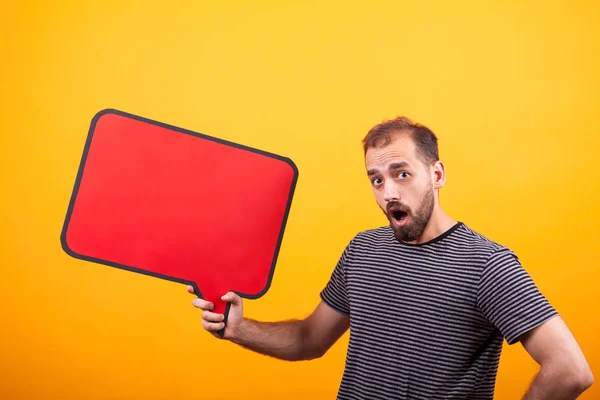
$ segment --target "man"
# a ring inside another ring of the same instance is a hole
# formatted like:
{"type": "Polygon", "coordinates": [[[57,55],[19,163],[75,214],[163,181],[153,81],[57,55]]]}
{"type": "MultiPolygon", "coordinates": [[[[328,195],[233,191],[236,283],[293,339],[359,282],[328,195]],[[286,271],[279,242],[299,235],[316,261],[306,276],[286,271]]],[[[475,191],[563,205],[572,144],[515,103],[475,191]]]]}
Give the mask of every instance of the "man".
{"type": "MultiPolygon", "coordinates": [[[[437,137],[428,128],[403,117],[381,123],[371,129],[363,141],[366,171],[378,204],[389,220],[390,225],[358,233],[346,247],[321,295],[321,302],[307,319],[278,322],[260,322],[243,318],[241,298],[234,293],[226,293],[222,299],[232,303],[224,333],[224,338],[254,351],[284,360],[309,360],[322,356],[349,327],[350,337],[345,368],[337,399],[492,399],[503,340],[511,344],[519,342],[541,367],[524,398],[529,399],[575,399],[592,384],[593,378],[587,362],[576,341],[559,315],[540,292],[511,250],[481,235],[445,214],[439,203],[439,190],[446,184],[445,166],[438,158],[437,137]]],[[[202,326],[218,338],[215,332],[223,328],[223,315],[210,312],[212,305],[201,299],[194,299],[194,306],[202,309],[202,326]]]]}

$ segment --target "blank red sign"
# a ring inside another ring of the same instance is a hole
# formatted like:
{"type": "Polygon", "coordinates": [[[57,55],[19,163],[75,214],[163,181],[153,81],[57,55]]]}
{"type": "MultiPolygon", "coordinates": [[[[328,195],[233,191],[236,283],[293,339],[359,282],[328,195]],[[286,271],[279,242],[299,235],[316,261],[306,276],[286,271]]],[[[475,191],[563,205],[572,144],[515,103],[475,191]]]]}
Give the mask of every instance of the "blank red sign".
{"type": "Polygon", "coordinates": [[[92,121],[61,236],[64,251],[74,257],[194,286],[198,295],[214,303],[216,312],[225,313],[229,310],[219,298],[228,291],[234,291],[246,298],[258,298],[268,290],[274,271],[299,171],[290,159],[241,145],[114,110],[105,110],[98,113],[92,121]]]}

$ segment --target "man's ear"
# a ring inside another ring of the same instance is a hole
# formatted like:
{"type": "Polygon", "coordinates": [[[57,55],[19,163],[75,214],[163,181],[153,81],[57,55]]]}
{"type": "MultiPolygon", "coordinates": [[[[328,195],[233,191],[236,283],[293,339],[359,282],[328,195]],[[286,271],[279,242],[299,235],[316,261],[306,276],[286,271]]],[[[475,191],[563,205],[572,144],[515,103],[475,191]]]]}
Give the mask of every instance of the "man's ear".
{"type": "Polygon", "coordinates": [[[446,175],[445,166],[442,161],[437,160],[433,163],[431,168],[432,172],[432,181],[434,185],[434,189],[438,189],[442,188],[445,184],[446,179],[446,175]]]}

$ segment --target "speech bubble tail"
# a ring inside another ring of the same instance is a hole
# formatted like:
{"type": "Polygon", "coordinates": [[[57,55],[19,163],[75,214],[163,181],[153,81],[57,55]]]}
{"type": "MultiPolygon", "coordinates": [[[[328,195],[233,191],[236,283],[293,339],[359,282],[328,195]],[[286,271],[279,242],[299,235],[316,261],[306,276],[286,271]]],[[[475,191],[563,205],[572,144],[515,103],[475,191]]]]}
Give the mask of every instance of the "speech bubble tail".
{"type": "Polygon", "coordinates": [[[228,316],[231,305],[231,303],[224,301],[219,297],[215,294],[209,293],[201,293],[194,286],[195,292],[199,297],[211,302],[214,306],[211,312],[218,314],[223,314],[224,318],[222,322],[225,324],[224,328],[216,332],[220,338],[223,338],[226,325],[227,325],[228,316]]]}
{"type": "Polygon", "coordinates": [[[224,313],[224,318],[223,322],[224,324],[224,328],[218,331],[217,332],[217,333],[221,339],[222,338],[224,337],[225,326],[226,328],[227,324],[228,316],[231,305],[231,303],[226,303],[226,305],[223,315],[224,313]]]}

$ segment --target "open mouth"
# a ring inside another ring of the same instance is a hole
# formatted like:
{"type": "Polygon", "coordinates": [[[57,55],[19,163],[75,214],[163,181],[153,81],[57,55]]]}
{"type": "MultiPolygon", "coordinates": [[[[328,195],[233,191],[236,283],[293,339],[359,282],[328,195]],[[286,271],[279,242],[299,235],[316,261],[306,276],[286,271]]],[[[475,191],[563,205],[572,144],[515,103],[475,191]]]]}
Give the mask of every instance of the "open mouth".
{"type": "Polygon", "coordinates": [[[397,210],[395,210],[391,212],[391,214],[392,218],[397,225],[403,225],[406,221],[408,217],[408,213],[403,211],[397,210]]]}

